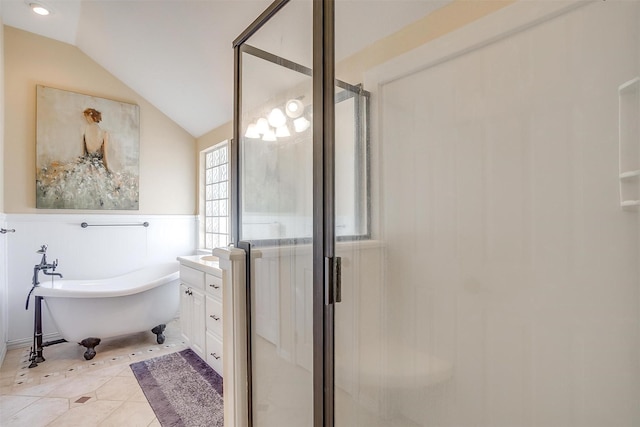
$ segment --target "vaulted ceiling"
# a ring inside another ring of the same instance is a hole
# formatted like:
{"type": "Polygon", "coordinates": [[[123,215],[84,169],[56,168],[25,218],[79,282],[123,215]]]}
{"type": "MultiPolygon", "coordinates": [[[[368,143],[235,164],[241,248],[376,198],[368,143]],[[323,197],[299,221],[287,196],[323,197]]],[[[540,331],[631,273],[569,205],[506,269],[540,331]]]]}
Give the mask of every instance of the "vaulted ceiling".
{"type": "MultiPolygon", "coordinates": [[[[142,96],[196,138],[232,120],[233,75],[233,58],[232,41],[270,5],[270,0],[1,0],[0,5],[4,24],[74,45],[104,68],[142,96]],[[54,12],[46,17],[35,15],[27,4],[34,1],[46,5],[54,12]]],[[[447,2],[432,0],[339,0],[344,13],[340,13],[353,33],[348,51],[354,51],[407,25],[447,2]],[[385,25],[370,25],[377,20],[385,25]],[[358,22],[368,22],[361,28],[358,22]]]]}

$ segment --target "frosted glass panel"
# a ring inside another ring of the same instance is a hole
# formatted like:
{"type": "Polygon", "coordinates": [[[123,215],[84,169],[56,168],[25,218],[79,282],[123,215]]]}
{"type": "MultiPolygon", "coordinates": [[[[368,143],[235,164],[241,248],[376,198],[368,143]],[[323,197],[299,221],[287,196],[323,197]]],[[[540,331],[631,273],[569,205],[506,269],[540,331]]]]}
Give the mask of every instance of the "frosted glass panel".
{"type": "MultiPolygon", "coordinates": [[[[336,425],[341,427],[522,426],[640,426],[640,209],[619,206],[619,87],[640,75],[640,1],[606,1],[553,10],[550,2],[520,2],[433,38],[424,30],[426,44],[395,58],[379,44],[378,56],[351,56],[337,62],[337,76],[372,92],[372,240],[337,246],[343,261],[343,302],[336,306],[336,425]],[[550,17],[530,26],[521,18],[539,19],[545,7],[550,17]]],[[[336,45],[347,39],[359,16],[336,2],[336,45]]],[[[413,26],[405,41],[396,33],[397,45],[411,44],[422,33],[413,26]]],[[[439,10],[440,23],[446,22],[447,6],[439,10]]]]}

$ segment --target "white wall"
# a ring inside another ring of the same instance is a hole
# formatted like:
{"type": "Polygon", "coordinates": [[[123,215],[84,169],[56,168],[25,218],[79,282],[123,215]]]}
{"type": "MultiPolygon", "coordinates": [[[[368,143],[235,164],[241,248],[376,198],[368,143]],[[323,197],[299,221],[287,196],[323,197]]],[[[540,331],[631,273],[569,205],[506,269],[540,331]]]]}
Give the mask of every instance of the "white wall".
{"type": "MultiPolygon", "coordinates": [[[[8,306],[6,302],[8,300],[7,277],[7,240],[11,238],[12,234],[0,235],[0,365],[1,365],[7,350],[8,328],[8,306]]],[[[7,228],[4,214],[0,212],[0,228],[7,228]]]]}
{"type": "MultiPolygon", "coordinates": [[[[35,177],[36,173],[36,85],[40,84],[45,86],[138,105],[140,109],[139,182],[139,209],[135,214],[196,214],[197,176],[197,158],[195,139],[147,101],[87,56],[76,47],[11,27],[4,26],[5,93],[6,113],[4,170],[7,177],[4,187],[4,213],[59,214],[60,210],[37,209],[35,205],[36,195],[35,177]]],[[[106,211],[92,211],[99,214],[106,211]]]]}
{"type": "MultiPolygon", "coordinates": [[[[43,244],[49,245],[49,256],[60,260],[59,271],[69,278],[85,278],[111,276],[156,261],[192,253],[196,247],[196,164],[195,139],[145,100],[73,46],[10,27],[3,26],[4,93],[5,111],[4,146],[1,167],[6,178],[0,187],[2,212],[6,213],[6,228],[17,229],[15,234],[0,237],[0,243],[7,242],[7,266],[0,271],[7,276],[7,297],[0,301],[0,313],[6,309],[8,336],[1,342],[8,341],[10,347],[29,342],[32,334],[32,312],[24,311],[25,299],[30,287],[33,267],[40,260],[35,251],[43,244]],[[35,208],[36,108],[35,90],[37,84],[136,104],[140,106],[140,209],[136,211],[100,211],[44,210],[35,208]],[[79,224],[84,221],[101,223],[122,222],[131,223],[147,221],[152,225],[147,229],[136,227],[82,229],[79,224]]],[[[45,333],[52,334],[56,330],[46,316],[45,333]]]]}
{"type": "MultiPolygon", "coordinates": [[[[7,234],[0,236],[0,366],[6,353],[7,327],[7,305],[3,302],[7,300],[6,277],[6,250],[7,234]]],[[[0,152],[4,159],[4,132],[5,128],[4,123],[4,34],[0,30],[0,83],[0,115],[0,152]]],[[[6,228],[4,214],[4,164],[0,160],[0,228],[6,228]]],[[[2,7],[0,4],[0,29],[3,25],[2,18],[2,7]]]]}
{"type": "MultiPolygon", "coordinates": [[[[7,226],[15,230],[7,257],[9,334],[7,339],[10,347],[30,343],[33,330],[33,297],[28,311],[24,311],[26,298],[31,287],[34,265],[40,262],[41,256],[35,252],[43,245],[48,245],[47,260],[52,261],[58,259],[59,264],[56,271],[70,279],[110,277],[158,262],[175,260],[177,256],[193,254],[196,247],[197,217],[190,215],[92,215],[73,214],[51,215],[7,214],[7,226]],[[136,224],[147,221],[150,227],[134,226],[81,227],[82,221],[91,224],[136,224]]],[[[43,328],[47,339],[57,332],[45,309],[43,328]]],[[[39,281],[47,280],[42,274],[39,281]]]]}
{"type": "Polygon", "coordinates": [[[406,416],[421,426],[522,426],[631,426],[640,424],[640,368],[638,364],[640,311],[638,211],[620,209],[618,197],[618,86],[640,74],[640,2],[611,1],[590,3],[484,45],[474,46],[486,29],[505,28],[527,7],[540,8],[540,2],[521,2],[494,15],[491,19],[413,54],[413,64],[403,58],[405,69],[378,87],[381,149],[383,228],[387,252],[386,313],[388,333],[387,399],[391,404],[389,416],[406,416]],[[427,387],[419,373],[434,357],[452,364],[452,378],[427,387]],[[416,375],[400,387],[393,376],[396,363],[409,365],[416,375]],[[446,56],[447,48],[464,38],[461,55],[446,56]]]}

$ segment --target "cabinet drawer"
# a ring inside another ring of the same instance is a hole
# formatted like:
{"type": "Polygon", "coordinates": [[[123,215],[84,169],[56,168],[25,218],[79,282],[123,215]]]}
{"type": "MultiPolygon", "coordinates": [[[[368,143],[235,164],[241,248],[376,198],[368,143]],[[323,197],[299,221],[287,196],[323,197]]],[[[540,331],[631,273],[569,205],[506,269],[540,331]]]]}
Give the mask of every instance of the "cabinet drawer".
{"type": "Polygon", "coordinates": [[[219,277],[210,274],[206,274],[206,290],[212,295],[217,297],[221,299],[222,297],[222,279],[219,277]]]}
{"type": "Polygon", "coordinates": [[[206,337],[206,360],[209,365],[221,376],[223,376],[223,346],[222,341],[211,333],[207,332],[206,337]]]}
{"type": "Polygon", "coordinates": [[[205,274],[204,272],[188,267],[181,265],[180,268],[180,278],[181,282],[189,286],[199,289],[204,290],[205,274]]]}
{"type": "Polygon", "coordinates": [[[222,304],[220,301],[209,296],[206,296],[206,326],[207,330],[212,332],[220,337],[224,336],[223,335],[222,304]]]}

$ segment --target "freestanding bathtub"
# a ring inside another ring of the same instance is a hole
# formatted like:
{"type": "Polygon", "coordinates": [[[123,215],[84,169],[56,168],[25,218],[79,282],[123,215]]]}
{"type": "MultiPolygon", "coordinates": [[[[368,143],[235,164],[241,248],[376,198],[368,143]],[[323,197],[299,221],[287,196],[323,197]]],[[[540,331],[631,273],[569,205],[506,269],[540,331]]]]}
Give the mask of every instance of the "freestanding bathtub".
{"type": "Polygon", "coordinates": [[[110,278],[95,280],[71,280],[54,277],[44,276],[40,285],[35,288],[34,295],[43,299],[61,336],[69,342],[77,342],[87,348],[84,356],[88,361],[95,356],[95,348],[102,339],[150,330],[157,335],[157,343],[163,343],[165,324],[175,317],[179,309],[179,263],[172,262],[149,266],[126,274],[110,278]]]}

